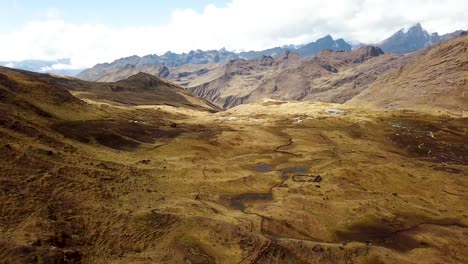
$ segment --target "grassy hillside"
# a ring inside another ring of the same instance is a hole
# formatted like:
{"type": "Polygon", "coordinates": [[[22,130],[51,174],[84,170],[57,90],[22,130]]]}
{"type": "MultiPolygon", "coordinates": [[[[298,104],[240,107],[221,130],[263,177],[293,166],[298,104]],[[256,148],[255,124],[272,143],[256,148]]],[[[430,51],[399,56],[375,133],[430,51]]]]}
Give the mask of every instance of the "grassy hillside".
{"type": "Polygon", "coordinates": [[[461,36],[429,48],[424,56],[413,62],[404,65],[397,70],[376,82],[361,94],[352,99],[348,104],[384,109],[409,109],[437,113],[462,115],[466,115],[468,108],[468,99],[466,95],[468,84],[468,36],[461,36]]]}
{"type": "MultiPolygon", "coordinates": [[[[162,105],[152,107],[119,103],[110,98],[88,104],[74,97],[63,88],[75,81],[2,69],[0,92],[0,239],[0,263],[463,263],[468,261],[466,199],[468,181],[465,175],[468,168],[466,119],[435,116],[406,111],[376,112],[334,104],[266,100],[217,113],[191,108],[162,105]]],[[[144,75],[116,85],[125,86],[127,100],[139,100],[140,88],[134,88],[137,82],[149,84],[157,81],[144,75]]]]}

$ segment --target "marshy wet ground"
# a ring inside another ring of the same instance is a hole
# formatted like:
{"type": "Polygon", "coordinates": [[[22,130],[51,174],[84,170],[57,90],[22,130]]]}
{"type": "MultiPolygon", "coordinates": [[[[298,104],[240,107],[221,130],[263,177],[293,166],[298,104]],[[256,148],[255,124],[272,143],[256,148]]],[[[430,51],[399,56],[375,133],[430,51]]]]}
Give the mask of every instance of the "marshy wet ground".
{"type": "Polygon", "coordinates": [[[240,211],[244,211],[250,202],[254,202],[271,201],[273,198],[271,193],[267,193],[263,194],[259,193],[245,193],[247,194],[243,194],[230,197],[226,199],[230,207],[240,211]]]}

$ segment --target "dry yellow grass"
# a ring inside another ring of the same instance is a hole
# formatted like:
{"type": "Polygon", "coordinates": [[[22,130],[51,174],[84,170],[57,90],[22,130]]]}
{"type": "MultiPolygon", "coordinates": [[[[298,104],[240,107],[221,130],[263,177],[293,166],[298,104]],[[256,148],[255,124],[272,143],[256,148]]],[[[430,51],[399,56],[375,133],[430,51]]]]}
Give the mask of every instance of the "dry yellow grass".
{"type": "Polygon", "coordinates": [[[211,113],[173,106],[115,106],[112,102],[87,104],[72,98],[69,110],[82,105],[85,112],[103,114],[90,120],[87,115],[52,114],[61,105],[51,100],[57,93],[42,96],[50,104],[46,112],[38,111],[25,93],[20,99],[4,82],[0,87],[0,158],[0,262],[5,263],[458,263],[467,262],[467,158],[467,119],[436,116],[407,111],[377,112],[344,105],[266,100],[217,113],[211,113]],[[344,110],[338,114],[326,113],[331,109],[344,110]]]}

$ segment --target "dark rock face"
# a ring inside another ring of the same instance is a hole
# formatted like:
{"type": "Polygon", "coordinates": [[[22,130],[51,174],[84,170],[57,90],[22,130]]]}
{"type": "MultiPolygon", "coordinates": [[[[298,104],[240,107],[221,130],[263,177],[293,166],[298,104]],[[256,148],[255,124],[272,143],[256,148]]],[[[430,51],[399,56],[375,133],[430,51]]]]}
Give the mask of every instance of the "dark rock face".
{"type": "Polygon", "coordinates": [[[167,78],[165,77],[169,76],[170,72],[168,68],[165,66],[164,66],[160,69],[159,74],[158,76],[160,77],[167,78]]]}
{"type": "Polygon", "coordinates": [[[383,50],[381,48],[373,46],[369,46],[365,47],[367,51],[367,53],[370,57],[374,57],[384,54],[383,50]]]}

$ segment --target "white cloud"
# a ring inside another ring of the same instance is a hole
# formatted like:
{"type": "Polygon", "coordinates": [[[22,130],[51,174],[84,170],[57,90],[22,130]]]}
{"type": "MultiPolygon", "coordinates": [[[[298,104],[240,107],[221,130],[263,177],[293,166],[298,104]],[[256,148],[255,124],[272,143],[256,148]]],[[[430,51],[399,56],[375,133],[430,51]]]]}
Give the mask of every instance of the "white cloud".
{"type": "Polygon", "coordinates": [[[107,25],[72,24],[61,18],[59,10],[49,9],[47,19],[28,23],[17,32],[0,33],[0,61],[31,59],[43,59],[52,60],[60,58],[71,58],[72,67],[88,67],[100,62],[111,61],[118,58],[135,54],[140,55],[155,53],[160,54],[168,50],[182,52],[194,49],[218,49],[225,46],[228,50],[240,50],[261,49],[288,44],[300,44],[312,41],[329,33],[336,38],[341,37],[349,41],[376,43],[399,29],[420,22],[427,29],[432,32],[446,33],[454,30],[467,28],[466,16],[468,8],[464,0],[431,1],[423,0],[408,1],[404,0],[331,0],[327,1],[309,0],[290,0],[286,1],[266,0],[234,0],[225,7],[221,8],[209,4],[201,13],[188,9],[175,10],[167,24],[117,28],[107,25]]]}
{"type": "MultiPolygon", "coordinates": [[[[78,65],[74,65],[59,63],[49,66],[45,66],[40,69],[39,72],[48,72],[60,70],[78,70],[83,68],[78,65]]],[[[6,67],[8,67],[7,65],[6,67]]]]}

